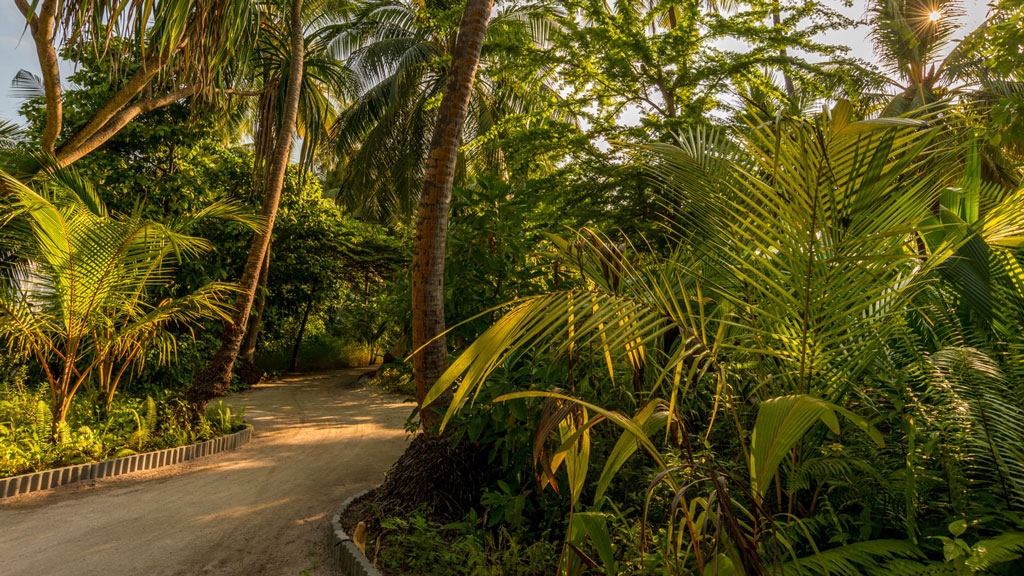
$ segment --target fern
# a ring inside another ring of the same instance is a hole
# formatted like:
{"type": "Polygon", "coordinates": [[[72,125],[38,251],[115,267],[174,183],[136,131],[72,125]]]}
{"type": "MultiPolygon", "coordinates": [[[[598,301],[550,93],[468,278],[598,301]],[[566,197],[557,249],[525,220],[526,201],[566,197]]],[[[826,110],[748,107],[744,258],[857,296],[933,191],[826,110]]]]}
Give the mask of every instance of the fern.
{"type": "Polygon", "coordinates": [[[870,477],[880,484],[882,480],[877,470],[864,460],[850,457],[818,457],[804,460],[787,476],[787,490],[791,493],[808,489],[814,484],[819,484],[840,479],[853,483],[859,482],[858,477],[870,477]]]}
{"type": "Polygon", "coordinates": [[[131,436],[128,444],[137,451],[141,451],[149,442],[151,437],[157,426],[157,410],[155,402],[152,397],[147,396],[143,405],[142,414],[135,410],[130,410],[136,422],[136,430],[131,436]]]}
{"type": "Polygon", "coordinates": [[[968,454],[966,463],[969,472],[981,486],[990,486],[994,492],[1000,495],[1008,508],[1024,509],[1024,409],[1016,394],[995,362],[980,351],[970,348],[941,349],[932,356],[931,363],[935,371],[934,386],[945,395],[949,403],[944,413],[962,429],[965,442],[962,447],[968,454]]]}
{"type": "Polygon", "coordinates": [[[972,546],[972,556],[966,560],[966,566],[974,572],[981,572],[996,564],[1019,560],[1024,553],[1024,533],[1014,532],[1008,532],[993,538],[979,541],[972,546]]]}
{"type": "Polygon", "coordinates": [[[156,404],[154,400],[151,396],[147,396],[145,403],[145,419],[148,433],[147,437],[152,435],[155,431],[157,427],[157,417],[158,417],[156,404]]]}
{"type": "Polygon", "coordinates": [[[36,404],[34,417],[31,429],[35,440],[40,441],[48,437],[51,432],[52,422],[52,413],[47,403],[39,399],[36,404]]]}
{"type": "Polygon", "coordinates": [[[867,574],[889,574],[887,567],[889,560],[906,560],[923,559],[924,555],[916,546],[906,541],[898,540],[869,540],[827,550],[814,555],[787,563],[783,567],[783,574],[842,576],[863,576],[867,574]]]}
{"type": "Polygon", "coordinates": [[[957,574],[956,568],[950,564],[931,562],[924,562],[901,559],[895,559],[885,564],[884,570],[873,573],[879,576],[953,576],[957,574]]]}
{"type": "Polygon", "coordinates": [[[207,407],[205,420],[216,429],[218,434],[222,435],[231,433],[237,428],[241,426],[244,422],[245,407],[237,409],[237,413],[232,414],[232,406],[223,404],[223,401],[218,401],[216,405],[210,405],[207,407]]]}

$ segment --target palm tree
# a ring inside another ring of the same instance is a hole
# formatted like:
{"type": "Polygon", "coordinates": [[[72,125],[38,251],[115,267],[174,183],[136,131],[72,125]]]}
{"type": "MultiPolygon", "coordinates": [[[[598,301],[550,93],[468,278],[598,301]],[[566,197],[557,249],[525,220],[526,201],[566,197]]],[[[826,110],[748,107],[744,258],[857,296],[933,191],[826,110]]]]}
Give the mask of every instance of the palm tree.
{"type": "MultiPolygon", "coordinates": [[[[614,385],[615,366],[642,364],[649,375],[642,409],[632,416],[590,404],[566,391],[527,391],[506,398],[544,397],[548,400],[538,434],[552,434],[560,447],[550,466],[566,465],[571,487],[585,485],[588,429],[602,418],[625,429],[599,480],[599,495],[628,455],[642,448],[666,468],[657,480],[679,490],[674,474],[647,436],[666,432],[679,406],[694,394],[713,400],[702,416],[708,427],[730,425],[750,473],[747,487],[733,485],[734,494],[749,493],[745,523],[730,524],[729,497],[708,466],[709,486],[728,534],[747,573],[763,573],[760,559],[772,531],[758,524],[774,505],[793,515],[797,488],[770,490],[771,486],[792,486],[784,477],[815,457],[823,435],[812,432],[817,421],[838,429],[838,414],[849,415],[857,425],[877,438],[877,433],[846,410],[851,397],[875,371],[892,365],[889,343],[899,341],[920,304],[915,300],[939,281],[941,268],[957,262],[957,251],[977,237],[1007,255],[1024,232],[1024,190],[998,193],[988,212],[969,229],[950,219],[935,223],[931,208],[962,182],[955,156],[933,146],[946,130],[915,121],[887,119],[854,121],[851,105],[842,103],[817,118],[755,119],[730,140],[713,131],[697,131],[676,145],[650,145],[637,151],[663,183],[666,222],[679,243],[668,257],[620,249],[596,233],[582,230],[578,239],[557,241],[559,263],[578,273],[583,285],[522,300],[466,350],[437,381],[422,403],[426,407],[451,389],[452,398],[445,422],[485,385],[491,373],[529,351],[549,357],[584,356],[593,364],[606,363],[614,385]],[[743,424],[752,406],[759,406],[752,429],[743,424]]],[[[875,543],[858,549],[866,556],[907,553],[905,543],[875,543]]],[[[1005,438],[1024,438],[1009,410],[998,431],[1005,438]]],[[[697,465],[682,449],[672,456],[697,465]]],[[[691,542],[708,541],[693,532],[691,542]]]]}
{"type": "Polygon", "coordinates": [[[942,54],[950,47],[952,37],[958,30],[957,19],[963,15],[957,0],[942,0],[938,2],[922,0],[879,0],[871,8],[871,33],[876,55],[892,77],[889,81],[900,93],[885,105],[882,116],[899,116],[909,111],[927,106],[962,88],[957,86],[971,71],[964,68],[966,54],[955,49],[942,59],[942,54]]]}
{"type": "MultiPolygon", "coordinates": [[[[336,22],[343,16],[332,2],[316,2],[307,5],[303,16],[306,33],[303,55],[304,59],[296,132],[301,139],[299,161],[303,176],[329,152],[330,133],[351,84],[345,64],[331,56],[331,48],[336,22]]],[[[262,25],[262,32],[251,61],[250,84],[238,93],[249,106],[244,116],[253,119],[254,181],[259,188],[265,179],[283,116],[280,104],[285,101],[290,62],[287,19],[278,5],[267,4],[262,25]]],[[[239,371],[249,380],[259,380],[260,372],[254,363],[259,326],[265,302],[266,286],[271,258],[271,252],[269,244],[259,274],[257,294],[239,354],[239,371]]]]}
{"type": "MultiPolygon", "coordinates": [[[[1011,15],[1006,10],[994,8],[982,24],[956,43],[953,38],[958,30],[958,19],[964,15],[960,0],[877,0],[871,7],[870,21],[875,52],[882,65],[891,76],[884,81],[897,91],[895,95],[881,95],[884,105],[880,115],[890,117],[932,112],[938,106],[952,106],[958,103],[966,104],[963,110],[953,112],[975,117],[973,131],[989,130],[993,124],[987,119],[987,110],[1001,97],[1018,97],[1024,93],[1024,85],[1011,77],[996,75],[988,64],[984,43],[990,27],[1011,15]]],[[[1011,188],[1020,181],[1020,171],[1006,157],[1006,150],[987,144],[982,150],[983,172],[985,179],[1011,188]]],[[[1019,155],[1020,142],[1013,143],[1009,131],[1005,131],[1003,144],[1017,147],[1019,155]]]]}
{"type": "Polygon", "coordinates": [[[866,121],[852,123],[850,105],[840,104],[827,125],[796,119],[780,126],[751,124],[739,137],[739,147],[713,133],[699,132],[682,141],[682,146],[652,145],[645,148],[666,186],[665,205],[677,208],[665,216],[676,231],[679,245],[672,255],[648,265],[631,264],[629,258],[607,249],[599,236],[584,236],[585,241],[560,243],[566,262],[592,282],[587,288],[535,297],[519,305],[469,349],[437,383],[431,397],[462,376],[453,411],[469,390],[480,385],[501,355],[541,338],[540,347],[579,345],[597,338],[621,345],[624,351],[644,350],[647,359],[660,357],[651,347],[668,333],[674,334],[675,346],[658,363],[661,376],[692,356],[710,360],[726,346],[735,350],[755,350],[774,366],[772,393],[809,393],[840,402],[874,353],[873,336],[886,329],[886,311],[950,250],[948,245],[934,246],[935,257],[925,259],[905,249],[915,239],[911,231],[931,217],[929,208],[951,182],[949,173],[933,170],[909,184],[900,179],[934,160],[922,153],[938,131],[919,130],[919,123],[895,128],[866,121]],[[819,166],[829,164],[835,169],[820,183],[819,166]],[[691,307],[699,292],[704,303],[699,310],[691,307]],[[574,250],[584,252],[570,261],[574,250]],[[567,317],[577,318],[571,329],[567,317]]]}
{"type": "MultiPolygon", "coordinates": [[[[371,0],[356,6],[347,23],[337,28],[336,57],[345,59],[352,71],[357,96],[351,106],[343,112],[334,130],[336,154],[340,161],[331,172],[327,185],[336,189],[339,201],[372,217],[401,222],[414,213],[423,181],[429,146],[439,113],[436,103],[441,100],[453,69],[449,63],[457,46],[456,27],[452,12],[432,9],[411,0],[371,0]]],[[[559,98],[547,84],[547,71],[513,66],[508,61],[508,45],[544,48],[552,24],[550,9],[540,4],[512,4],[496,9],[487,26],[476,79],[472,87],[462,139],[465,149],[458,162],[459,179],[473,171],[502,173],[501,147],[494,137],[486,141],[480,137],[501,129],[501,122],[517,115],[545,118],[559,117],[543,107],[559,98]]]]}
{"type": "Polygon", "coordinates": [[[264,194],[262,212],[266,227],[254,236],[240,283],[240,292],[235,302],[230,321],[225,323],[221,345],[207,365],[193,380],[185,396],[197,410],[203,407],[209,400],[226,392],[230,384],[233,366],[242,345],[250,313],[256,294],[260,273],[268,251],[286,170],[289,164],[292,138],[295,131],[302,93],[305,39],[302,17],[302,0],[292,0],[289,18],[290,50],[285,97],[281,105],[281,120],[276,129],[274,148],[264,180],[264,194]]]}
{"type": "MultiPolygon", "coordinates": [[[[443,335],[445,331],[443,283],[448,216],[463,126],[469,111],[472,89],[491,12],[492,0],[468,0],[460,23],[445,91],[438,111],[436,124],[428,151],[417,217],[412,264],[412,337],[415,350],[414,369],[417,397],[421,401],[447,366],[447,347],[443,335]]],[[[430,430],[439,422],[440,416],[434,409],[420,412],[423,429],[430,430]]]]}
{"type": "Polygon", "coordinates": [[[235,286],[214,282],[190,294],[153,303],[149,294],[154,289],[164,287],[173,278],[174,264],[197,257],[212,247],[206,240],[187,234],[198,218],[227,217],[255,224],[254,219],[243,217],[240,208],[230,204],[214,204],[196,216],[168,225],[133,216],[110,214],[94,188],[69,169],[48,169],[34,191],[6,173],[0,173],[0,184],[6,194],[5,217],[0,223],[0,252],[7,254],[0,266],[0,338],[13,356],[39,363],[51,390],[55,431],[59,428],[78,388],[93,383],[108,406],[121,380],[155,351],[158,362],[165,363],[174,359],[175,337],[168,327],[197,325],[202,320],[227,317],[227,301],[235,286]]]}

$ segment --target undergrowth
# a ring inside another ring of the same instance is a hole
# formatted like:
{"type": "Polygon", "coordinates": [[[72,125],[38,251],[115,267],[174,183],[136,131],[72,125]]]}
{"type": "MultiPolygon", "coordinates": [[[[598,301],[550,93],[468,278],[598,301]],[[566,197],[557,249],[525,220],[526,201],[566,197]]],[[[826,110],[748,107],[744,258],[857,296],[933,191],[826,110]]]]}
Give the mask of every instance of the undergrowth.
{"type": "Polygon", "coordinates": [[[399,395],[415,396],[415,384],[413,377],[411,366],[408,364],[386,364],[381,367],[370,381],[369,384],[387,393],[399,395]]]}
{"type": "Polygon", "coordinates": [[[27,388],[18,382],[2,382],[0,386],[0,478],[31,472],[125,456],[200,442],[234,432],[244,427],[244,412],[219,403],[209,406],[205,416],[194,423],[190,421],[186,404],[181,399],[165,395],[138,397],[118,395],[108,411],[101,410],[85,395],[75,399],[66,419],[54,433],[52,413],[46,387],[27,388]]]}
{"type": "Polygon", "coordinates": [[[464,522],[443,525],[430,519],[421,510],[411,515],[387,518],[382,521],[380,531],[367,547],[367,556],[388,576],[408,576],[422,574],[480,576],[531,576],[555,573],[558,555],[557,545],[543,540],[525,545],[503,527],[495,531],[480,529],[476,518],[472,515],[464,522]]]}

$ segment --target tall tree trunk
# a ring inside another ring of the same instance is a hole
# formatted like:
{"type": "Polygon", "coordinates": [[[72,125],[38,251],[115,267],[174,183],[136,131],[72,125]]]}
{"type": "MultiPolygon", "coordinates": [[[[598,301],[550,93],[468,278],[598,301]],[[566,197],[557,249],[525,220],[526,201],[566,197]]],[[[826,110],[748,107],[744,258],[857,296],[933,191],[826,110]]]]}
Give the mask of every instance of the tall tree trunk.
{"type": "Polygon", "coordinates": [[[248,387],[257,384],[263,379],[264,371],[255,363],[255,357],[258,341],[258,335],[267,298],[267,286],[271,253],[271,249],[268,245],[265,255],[259,278],[256,297],[253,310],[250,315],[236,365],[235,371],[243,385],[248,387]]]}
{"type": "MultiPolygon", "coordinates": [[[[414,350],[428,344],[413,357],[417,400],[421,403],[434,383],[447,367],[446,339],[441,335],[445,330],[443,282],[446,236],[450,202],[462,130],[468,112],[472,87],[492,6],[492,0],[468,0],[459,29],[447,84],[438,112],[437,120],[427,158],[423,189],[418,209],[412,266],[412,325],[414,350]]],[[[430,410],[421,411],[420,418],[424,429],[429,430],[439,424],[447,402],[445,398],[438,400],[430,410]]]]}
{"type": "Polygon", "coordinates": [[[294,373],[297,369],[297,361],[302,341],[309,317],[313,304],[312,298],[310,298],[305,308],[296,336],[289,364],[289,371],[294,373]]]}
{"type": "Polygon", "coordinates": [[[239,360],[249,364],[253,364],[257,345],[259,328],[267,297],[266,290],[269,273],[270,257],[270,247],[268,246],[264,258],[259,277],[256,298],[253,311],[250,315],[244,339],[240,349],[239,360]]]}
{"type": "Polygon", "coordinates": [[[63,96],[60,79],[59,62],[54,43],[54,27],[57,5],[56,0],[44,0],[37,5],[24,0],[14,0],[19,10],[28,20],[42,74],[46,107],[45,125],[40,144],[44,154],[54,155],[56,141],[61,131],[63,117],[62,100],[63,96]]]}
{"type": "Polygon", "coordinates": [[[266,228],[261,234],[255,235],[241,280],[241,291],[236,300],[231,322],[225,325],[221,345],[208,364],[194,379],[185,395],[195,408],[201,408],[211,399],[226,392],[230,384],[232,369],[240,348],[254,299],[258,280],[270,240],[283,186],[285,172],[289,162],[292,135],[295,129],[303,71],[304,51],[304,38],[301,16],[303,0],[292,0],[290,20],[291,42],[291,59],[283,115],[277,135],[274,153],[265,183],[262,213],[266,228]]]}

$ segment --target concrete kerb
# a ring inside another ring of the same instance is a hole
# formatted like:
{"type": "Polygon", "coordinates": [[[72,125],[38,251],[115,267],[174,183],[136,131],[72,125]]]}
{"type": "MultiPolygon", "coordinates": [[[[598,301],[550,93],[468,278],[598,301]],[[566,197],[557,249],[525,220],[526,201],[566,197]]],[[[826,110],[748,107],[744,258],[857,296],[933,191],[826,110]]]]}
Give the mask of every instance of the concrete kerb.
{"type": "Polygon", "coordinates": [[[140,471],[153,470],[178,464],[183,462],[229,450],[237,449],[251,440],[253,433],[252,427],[248,426],[241,431],[209,441],[186,446],[139,454],[121,458],[43,471],[0,479],[0,502],[4,499],[45,490],[86,480],[108,478],[140,471]]]}
{"type": "Polygon", "coordinates": [[[345,500],[332,517],[332,554],[336,565],[344,576],[383,576],[379,572],[353,542],[351,537],[344,530],[341,523],[341,519],[349,507],[356,501],[369,493],[372,489],[363,491],[345,500]]]}

